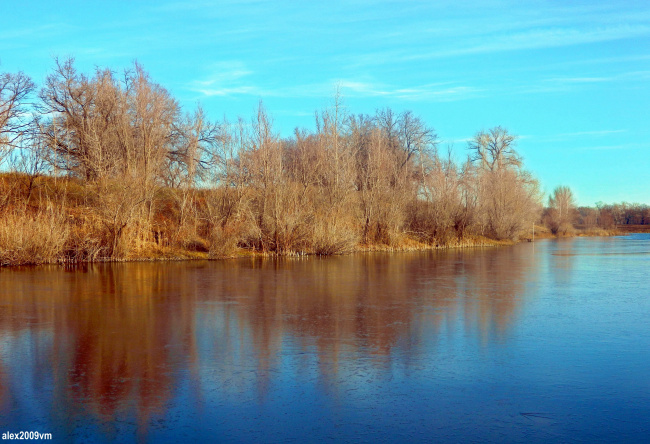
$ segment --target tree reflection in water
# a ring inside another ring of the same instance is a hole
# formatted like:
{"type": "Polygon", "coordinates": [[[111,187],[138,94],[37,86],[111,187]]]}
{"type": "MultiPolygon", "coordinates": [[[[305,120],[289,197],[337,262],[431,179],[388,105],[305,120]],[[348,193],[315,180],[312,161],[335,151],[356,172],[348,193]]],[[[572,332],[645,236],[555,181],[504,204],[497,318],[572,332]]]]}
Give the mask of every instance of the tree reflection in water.
{"type": "Polygon", "coordinates": [[[434,356],[438,336],[469,335],[482,342],[498,340],[509,329],[531,272],[520,248],[417,253],[356,255],[323,259],[247,259],[225,262],[96,264],[64,269],[57,266],[1,270],[0,329],[2,351],[0,365],[0,418],[26,409],[23,378],[29,373],[46,372],[48,377],[32,378],[41,403],[56,404],[62,422],[88,415],[103,423],[133,418],[142,432],[153,417],[162,416],[178,392],[187,390],[192,401],[200,404],[214,395],[231,402],[254,403],[266,396],[272,381],[292,375],[317,378],[334,393],[345,375],[356,370],[361,359],[377,373],[388,374],[394,361],[407,368],[425,355],[434,356]],[[38,333],[48,337],[36,351],[21,338],[38,333]]]}

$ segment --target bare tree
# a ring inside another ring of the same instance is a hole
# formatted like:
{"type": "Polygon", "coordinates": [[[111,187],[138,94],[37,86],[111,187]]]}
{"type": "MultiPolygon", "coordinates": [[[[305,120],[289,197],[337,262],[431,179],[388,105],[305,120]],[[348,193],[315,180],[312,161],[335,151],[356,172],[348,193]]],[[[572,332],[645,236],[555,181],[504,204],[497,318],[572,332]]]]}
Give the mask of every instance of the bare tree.
{"type": "Polygon", "coordinates": [[[9,162],[13,171],[20,173],[17,179],[24,183],[26,190],[24,196],[24,205],[28,205],[34,189],[37,178],[51,171],[46,160],[46,148],[40,135],[38,119],[35,119],[22,137],[21,149],[15,150],[9,158],[9,162]]]}
{"type": "Polygon", "coordinates": [[[116,138],[109,136],[108,131],[118,119],[117,105],[119,98],[115,93],[115,79],[110,71],[97,72],[94,82],[75,70],[73,58],[62,62],[57,59],[54,73],[48,76],[40,93],[41,104],[40,111],[47,120],[43,125],[43,136],[50,151],[50,161],[59,169],[71,171],[88,180],[98,178],[111,165],[117,165],[114,158],[112,163],[106,159],[107,149],[116,138]],[[102,94],[101,101],[97,96],[102,94]]]}
{"type": "MultiPolygon", "coordinates": [[[[125,70],[121,78],[109,69],[98,69],[90,77],[76,71],[73,58],[64,61],[56,60],[54,72],[48,76],[40,93],[41,103],[39,109],[43,117],[41,136],[48,153],[48,159],[55,167],[83,180],[91,195],[106,192],[105,201],[111,203],[111,214],[107,214],[101,206],[101,199],[90,199],[98,206],[95,210],[112,237],[108,249],[112,255],[125,255],[132,242],[123,239],[124,233],[137,237],[139,245],[144,245],[152,235],[151,225],[155,212],[156,195],[165,183],[170,183],[170,169],[182,176],[181,180],[186,190],[192,185],[200,170],[205,168],[209,157],[205,152],[214,142],[214,127],[205,120],[200,109],[194,115],[182,116],[179,105],[163,87],[151,81],[145,70],[137,63],[130,69],[125,70]]],[[[189,197],[181,202],[180,226],[184,226],[187,218],[189,197]]]]}
{"type": "MultiPolygon", "coordinates": [[[[0,76],[0,154],[10,152],[15,170],[26,174],[16,175],[10,198],[3,196],[0,209],[16,209],[25,183],[25,204],[37,210],[41,190],[57,190],[51,194],[62,196],[62,222],[71,232],[67,251],[82,251],[70,257],[91,259],[103,255],[128,258],[170,247],[208,251],[213,258],[231,255],[239,246],[279,254],[307,251],[323,255],[352,250],[357,243],[403,246],[411,242],[406,236],[435,245],[449,245],[461,240],[466,233],[501,238],[516,238],[537,219],[540,200],[537,183],[522,167],[522,160],[515,148],[516,137],[501,126],[477,133],[469,145],[471,155],[462,167],[451,156],[439,157],[436,131],[410,111],[395,113],[388,108],[377,110],[374,116],[348,116],[338,90],[330,107],[316,114],[316,131],[297,130],[292,138],[280,139],[261,103],[252,121],[210,123],[201,109],[184,114],[176,100],[137,63],[122,73],[100,68],[87,75],[76,70],[74,60],[57,60],[40,93],[34,119],[27,99],[35,86],[23,73],[0,76]],[[54,180],[39,177],[50,166],[54,167],[54,180]],[[60,179],[59,171],[65,171],[70,178],[60,179]]],[[[613,220],[625,223],[644,223],[644,213],[632,205],[620,204],[604,207],[613,220]]],[[[558,194],[550,204],[558,207],[558,218],[565,214],[558,194]]]]}
{"type": "Polygon", "coordinates": [[[164,158],[165,165],[161,170],[164,184],[172,188],[169,194],[174,198],[178,213],[178,224],[172,239],[190,245],[197,237],[198,211],[196,207],[197,185],[204,185],[208,183],[210,169],[222,160],[219,155],[218,150],[219,140],[222,136],[219,127],[206,119],[203,110],[199,107],[192,114],[188,114],[180,121],[175,124],[177,141],[164,158]]]}
{"type": "Polygon", "coordinates": [[[386,139],[388,147],[394,150],[397,150],[399,144],[400,128],[399,116],[395,114],[391,108],[385,108],[383,109],[378,109],[375,114],[374,120],[386,139]]]}
{"type": "Polygon", "coordinates": [[[28,102],[29,97],[34,90],[35,86],[31,79],[21,72],[15,74],[9,73],[0,73],[0,163],[18,144],[19,139],[28,131],[30,123],[30,105],[28,102]]]}
{"type": "Polygon", "coordinates": [[[479,131],[469,143],[469,148],[473,153],[472,160],[477,162],[484,168],[493,171],[504,168],[511,167],[519,168],[522,164],[522,160],[518,154],[514,149],[514,145],[516,141],[516,137],[512,135],[503,127],[498,126],[487,131],[479,131]]]}
{"type": "Polygon", "coordinates": [[[49,120],[43,126],[43,135],[51,151],[51,161],[59,167],[90,181],[106,177],[116,178],[127,174],[137,176],[143,181],[143,189],[149,192],[153,183],[159,180],[167,157],[179,154],[179,106],[164,88],[152,82],[142,66],[136,63],[133,69],[125,71],[122,80],[118,80],[114,73],[107,69],[97,69],[93,77],[89,77],[76,71],[73,58],[62,61],[57,59],[54,71],[46,80],[40,94],[41,101],[40,112],[49,120]]]}
{"type": "Polygon", "coordinates": [[[599,212],[596,208],[586,207],[578,207],[577,211],[579,219],[579,223],[583,225],[585,229],[589,229],[597,226],[599,221],[599,212]]]}
{"type": "Polygon", "coordinates": [[[549,206],[548,223],[553,233],[558,233],[567,234],[573,230],[573,221],[575,214],[575,200],[572,192],[570,188],[566,186],[557,186],[548,201],[549,206]]]}
{"type": "Polygon", "coordinates": [[[426,216],[421,224],[425,231],[427,240],[432,243],[436,243],[440,245],[448,245],[453,239],[454,235],[461,239],[466,225],[462,212],[462,184],[458,168],[452,158],[451,150],[449,150],[446,158],[441,158],[436,155],[432,158],[432,165],[424,178],[422,198],[426,216]]]}
{"type": "MultiPolygon", "coordinates": [[[[420,118],[416,116],[410,111],[406,111],[399,115],[398,121],[400,145],[402,152],[402,159],[400,167],[404,168],[415,156],[421,168],[425,167],[424,156],[431,153],[435,154],[435,148],[437,147],[438,139],[437,135],[434,130],[426,125],[420,118]]],[[[424,175],[422,168],[419,174],[424,175]]]]}
{"type": "Polygon", "coordinates": [[[500,126],[486,131],[479,132],[469,144],[469,149],[472,154],[471,158],[478,169],[477,173],[480,184],[479,189],[480,193],[479,200],[481,208],[479,212],[484,219],[479,223],[487,229],[487,234],[498,239],[515,238],[537,219],[540,208],[540,197],[538,183],[529,173],[521,169],[522,159],[514,148],[516,137],[500,126]]]}

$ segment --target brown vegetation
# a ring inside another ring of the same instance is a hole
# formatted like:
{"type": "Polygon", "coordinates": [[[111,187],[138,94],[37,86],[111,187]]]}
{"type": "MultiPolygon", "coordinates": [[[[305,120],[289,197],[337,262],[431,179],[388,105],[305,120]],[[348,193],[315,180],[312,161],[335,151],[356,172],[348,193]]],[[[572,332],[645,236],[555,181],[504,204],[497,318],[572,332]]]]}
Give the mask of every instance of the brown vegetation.
{"type": "Polygon", "coordinates": [[[261,104],[252,121],[209,123],[201,110],[184,114],[176,101],[137,64],[118,77],[112,70],[98,68],[91,77],[77,72],[73,60],[57,61],[38,96],[38,105],[31,109],[25,103],[36,87],[22,74],[4,76],[13,87],[2,90],[3,135],[0,144],[11,172],[0,177],[0,219],[3,229],[0,252],[4,264],[131,259],[158,257],[228,257],[244,251],[272,254],[335,254],[361,249],[395,249],[467,245],[484,239],[515,240],[538,220],[541,209],[537,183],[522,167],[522,161],[514,149],[515,137],[502,127],[479,132],[468,146],[471,154],[463,165],[456,164],[451,154],[439,155],[435,131],[410,112],[397,114],[387,108],[372,115],[349,115],[337,95],[331,107],[317,114],[315,131],[297,130],[292,138],[283,139],[274,131],[272,121],[261,104]]]}
{"type": "Polygon", "coordinates": [[[575,218],[575,202],[572,191],[566,186],[560,186],[554,189],[553,194],[549,196],[549,206],[544,217],[545,224],[550,228],[553,234],[569,235],[574,233],[573,221],[575,218]]]}
{"type": "Polygon", "coordinates": [[[627,224],[625,225],[621,225],[617,226],[617,230],[628,233],[650,233],[650,224],[641,225],[639,224],[627,224]]]}
{"type": "Polygon", "coordinates": [[[561,186],[556,188],[549,198],[549,205],[542,213],[543,230],[547,228],[548,234],[538,232],[538,237],[571,236],[605,236],[618,235],[633,232],[645,232],[650,231],[650,207],[646,205],[625,203],[617,204],[605,204],[599,201],[595,207],[576,207],[572,191],[567,186],[561,186]]]}

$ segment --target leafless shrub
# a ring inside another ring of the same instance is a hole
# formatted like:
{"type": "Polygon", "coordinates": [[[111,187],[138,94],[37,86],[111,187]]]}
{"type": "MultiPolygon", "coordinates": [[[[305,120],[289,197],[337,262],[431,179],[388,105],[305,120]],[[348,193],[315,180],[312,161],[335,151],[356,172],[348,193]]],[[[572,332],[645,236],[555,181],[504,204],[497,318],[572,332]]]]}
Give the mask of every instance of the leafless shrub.
{"type": "Polygon", "coordinates": [[[576,215],[575,200],[572,192],[569,187],[564,186],[560,186],[554,189],[553,194],[549,196],[549,207],[545,216],[545,223],[551,230],[555,234],[569,235],[574,233],[573,221],[576,215]]]}
{"type": "Polygon", "coordinates": [[[107,256],[111,258],[125,258],[132,250],[140,232],[148,232],[145,220],[145,227],[135,227],[136,217],[141,213],[144,200],[138,189],[138,180],[134,178],[123,178],[122,180],[106,179],[95,182],[87,187],[88,200],[94,215],[101,223],[104,229],[102,243],[106,248],[107,256]]]}

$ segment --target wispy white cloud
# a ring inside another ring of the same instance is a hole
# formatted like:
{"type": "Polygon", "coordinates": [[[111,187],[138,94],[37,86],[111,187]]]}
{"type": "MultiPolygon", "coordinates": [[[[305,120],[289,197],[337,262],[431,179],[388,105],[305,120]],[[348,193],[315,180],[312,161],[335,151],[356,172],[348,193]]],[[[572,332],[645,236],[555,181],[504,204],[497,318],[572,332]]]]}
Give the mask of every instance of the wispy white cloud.
{"type": "Polygon", "coordinates": [[[314,112],[312,111],[294,110],[280,109],[278,110],[273,110],[273,114],[275,115],[279,115],[293,117],[307,117],[314,116],[314,112]]]}
{"type": "Polygon", "coordinates": [[[450,82],[445,82],[405,87],[370,81],[340,80],[338,82],[344,95],[355,97],[380,97],[393,98],[406,101],[450,101],[461,100],[478,95],[482,90],[474,87],[461,85],[454,85],[450,82]]]}
{"type": "Polygon", "coordinates": [[[208,97],[219,96],[249,95],[262,96],[266,95],[262,91],[255,87],[249,86],[240,86],[238,87],[229,87],[207,88],[197,88],[193,91],[200,93],[204,96],[208,97]]]}
{"type": "Polygon", "coordinates": [[[205,81],[195,82],[187,88],[206,97],[223,96],[253,96],[262,98],[279,97],[287,97],[291,98],[300,97],[325,97],[330,93],[320,85],[302,85],[285,87],[279,85],[276,87],[265,87],[254,84],[252,80],[245,83],[231,86],[214,82],[209,85],[202,85],[205,81]]]}
{"type": "Polygon", "coordinates": [[[634,85],[645,87],[644,82],[650,80],[650,71],[624,71],[616,73],[608,73],[609,75],[594,76],[577,74],[579,75],[565,77],[557,76],[547,78],[533,79],[526,79],[516,84],[511,84],[506,87],[503,86],[486,89],[486,93],[488,93],[492,96],[497,95],[519,95],[542,94],[567,93],[589,89],[597,88],[605,84],[609,83],[626,88],[632,87],[634,85]]]}
{"type": "Polygon", "coordinates": [[[464,145],[473,140],[474,140],[474,137],[453,137],[451,138],[445,138],[440,140],[440,143],[445,145],[449,145],[462,144],[464,145]]]}
{"type": "MultiPolygon", "coordinates": [[[[588,130],[564,133],[541,135],[536,135],[524,136],[533,139],[538,142],[544,143],[567,142],[575,143],[576,140],[580,139],[587,140],[602,139],[606,140],[611,136],[624,134],[629,131],[626,129],[605,129],[601,130],[588,130]]],[[[619,145],[610,145],[614,147],[619,145]]]]}
{"type": "Polygon", "coordinates": [[[50,23],[36,26],[29,26],[21,28],[6,28],[0,32],[0,41],[6,40],[9,41],[20,39],[41,38],[45,37],[52,38],[71,31],[72,27],[64,23],[50,23]]]}
{"type": "Polygon", "coordinates": [[[195,0],[191,1],[184,1],[161,3],[152,8],[153,10],[162,12],[175,13],[193,11],[203,12],[210,9],[228,7],[247,7],[256,4],[263,4],[262,0],[237,0],[233,1],[215,0],[195,0]]]}
{"type": "Polygon", "coordinates": [[[222,63],[216,68],[214,73],[202,80],[197,80],[193,83],[199,87],[224,86],[231,85],[240,81],[244,78],[253,74],[253,71],[244,68],[243,64],[224,64],[222,63]]]}
{"type": "Polygon", "coordinates": [[[609,145],[587,146],[579,148],[579,150],[589,151],[594,150],[594,151],[611,150],[623,150],[645,148],[650,148],[650,145],[642,143],[627,143],[623,144],[609,145]]]}
{"type": "Polygon", "coordinates": [[[207,70],[211,73],[203,78],[192,81],[189,85],[188,89],[201,94],[206,97],[219,96],[248,95],[261,95],[262,91],[258,87],[251,85],[246,82],[246,78],[251,76],[255,73],[250,69],[241,61],[233,60],[213,63],[207,70]]]}
{"type": "Polygon", "coordinates": [[[357,55],[353,63],[359,65],[376,65],[428,60],[526,50],[548,49],[645,37],[650,36],[650,12],[644,11],[632,16],[619,13],[614,9],[610,8],[595,10],[586,7],[583,13],[581,8],[572,6],[571,8],[546,11],[547,18],[539,19],[540,14],[529,16],[522,15],[521,10],[513,16],[508,16],[489,14],[482,16],[466,16],[456,24],[430,22],[410,23],[410,27],[401,30],[395,34],[407,43],[398,48],[357,55]],[[420,36],[418,40],[408,40],[415,35],[420,36]]]}
{"type": "Polygon", "coordinates": [[[206,78],[192,82],[188,88],[207,97],[222,96],[250,95],[264,97],[326,97],[331,95],[334,87],[338,86],[345,97],[381,97],[397,99],[405,101],[450,101],[461,100],[476,96],[483,90],[474,87],[462,85],[455,85],[450,82],[446,82],[405,87],[373,81],[348,79],[334,79],[325,82],[284,86],[264,85],[257,83],[253,71],[238,62],[228,62],[215,65],[213,69],[214,73],[206,78]]]}
{"type": "Polygon", "coordinates": [[[594,83],[607,82],[611,81],[615,79],[614,77],[565,77],[564,78],[560,78],[544,79],[548,82],[569,83],[594,83]]]}
{"type": "Polygon", "coordinates": [[[650,71],[648,70],[642,70],[640,71],[632,71],[624,73],[620,76],[621,80],[646,80],[650,79],[650,71]]]}
{"type": "Polygon", "coordinates": [[[549,65],[549,68],[565,68],[574,66],[597,65],[610,65],[608,66],[627,64],[625,63],[643,62],[650,59],[650,54],[639,54],[635,55],[629,55],[609,57],[604,57],[581,59],[582,58],[571,60],[565,60],[549,65]]]}
{"type": "Polygon", "coordinates": [[[627,129],[616,129],[614,130],[601,130],[583,131],[567,133],[558,134],[559,137],[567,137],[588,136],[604,136],[614,134],[618,134],[627,132],[627,129]]]}
{"type": "Polygon", "coordinates": [[[404,57],[405,60],[411,60],[476,54],[522,50],[551,48],[632,38],[650,35],[650,25],[619,25],[587,30],[576,28],[565,28],[533,29],[520,32],[484,36],[480,39],[460,47],[450,49],[412,55],[404,57]]]}
{"type": "Polygon", "coordinates": [[[650,79],[650,71],[640,71],[624,71],[608,76],[590,76],[568,77],[557,77],[544,79],[545,82],[560,84],[586,84],[621,81],[634,81],[650,79]]]}

